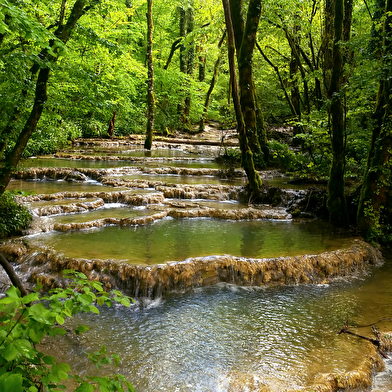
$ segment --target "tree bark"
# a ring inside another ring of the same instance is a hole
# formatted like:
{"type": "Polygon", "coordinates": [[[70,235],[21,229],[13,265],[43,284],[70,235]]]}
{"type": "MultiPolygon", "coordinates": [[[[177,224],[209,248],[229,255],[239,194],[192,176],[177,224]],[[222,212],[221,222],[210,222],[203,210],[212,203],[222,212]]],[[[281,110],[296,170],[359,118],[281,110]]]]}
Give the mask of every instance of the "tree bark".
{"type": "Polygon", "coordinates": [[[147,57],[148,77],[147,86],[148,84],[147,93],[147,105],[148,109],[147,122],[147,126],[146,137],[144,145],[145,149],[151,150],[152,146],[153,137],[154,121],[155,101],[154,94],[154,80],[153,57],[153,20],[152,16],[153,8],[153,0],[147,0],[147,23],[148,27],[147,32],[147,57]]]}
{"type": "Polygon", "coordinates": [[[390,216],[391,208],[388,199],[392,189],[391,184],[391,168],[390,161],[392,149],[392,64],[391,58],[392,54],[392,0],[387,0],[385,8],[385,19],[383,29],[384,36],[382,57],[383,59],[382,71],[380,77],[377,101],[373,116],[375,122],[372,137],[372,141],[365,174],[363,181],[357,215],[357,221],[358,229],[369,239],[378,235],[377,231],[382,224],[390,224],[391,220],[390,216]]]}
{"type": "Polygon", "coordinates": [[[12,285],[19,289],[20,292],[22,297],[28,295],[29,293],[28,292],[19,278],[11,265],[1,252],[0,254],[0,265],[3,267],[11,281],[12,285]]]}
{"type": "Polygon", "coordinates": [[[256,155],[259,166],[264,166],[269,154],[266,142],[266,134],[264,126],[262,114],[257,104],[256,92],[252,72],[253,53],[256,42],[256,36],[261,13],[261,4],[260,0],[250,0],[247,14],[246,23],[244,20],[242,10],[242,1],[230,0],[230,7],[237,54],[241,108],[244,118],[247,136],[252,152],[256,155]]]}
{"type": "Polygon", "coordinates": [[[349,220],[345,194],[344,178],[345,160],[345,149],[344,142],[345,126],[343,105],[341,95],[341,88],[343,77],[343,67],[344,65],[341,44],[343,37],[343,19],[344,15],[343,0],[335,0],[334,6],[334,34],[332,66],[332,71],[328,93],[329,98],[331,102],[330,106],[331,122],[332,144],[332,152],[333,156],[328,185],[328,199],[327,203],[329,212],[329,218],[332,224],[339,227],[348,226],[349,220]]]}
{"type": "Polygon", "coordinates": [[[261,185],[261,180],[258,173],[255,169],[253,159],[253,154],[249,146],[245,126],[244,118],[242,113],[239,95],[235,62],[235,40],[230,8],[228,0],[222,0],[228,37],[228,56],[230,72],[230,76],[232,89],[232,96],[235,109],[237,124],[238,135],[242,157],[242,165],[247,175],[249,183],[249,189],[251,197],[257,197],[260,191],[261,185]]]}

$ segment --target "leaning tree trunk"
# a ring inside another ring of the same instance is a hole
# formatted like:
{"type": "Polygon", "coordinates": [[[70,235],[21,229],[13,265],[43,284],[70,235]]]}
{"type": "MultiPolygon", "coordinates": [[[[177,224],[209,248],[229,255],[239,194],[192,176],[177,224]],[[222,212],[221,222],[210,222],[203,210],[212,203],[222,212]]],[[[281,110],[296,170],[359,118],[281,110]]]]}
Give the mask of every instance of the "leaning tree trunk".
{"type": "Polygon", "coordinates": [[[222,0],[224,10],[228,39],[228,55],[233,102],[235,109],[240,146],[242,157],[242,165],[247,175],[249,183],[249,188],[251,197],[256,196],[259,194],[261,186],[261,180],[258,173],[255,169],[253,159],[253,154],[249,146],[246,132],[245,125],[240,103],[235,64],[235,41],[230,8],[228,0],[222,0]]]}
{"type": "Polygon", "coordinates": [[[151,150],[153,138],[154,120],[155,99],[154,98],[154,81],[153,58],[153,23],[152,14],[153,0],[147,0],[147,24],[148,28],[147,33],[147,58],[148,76],[147,107],[148,111],[147,120],[147,126],[146,137],[144,145],[145,149],[151,150]]]}
{"type": "Polygon", "coordinates": [[[377,231],[382,224],[391,223],[390,213],[391,208],[388,200],[391,190],[391,166],[390,161],[392,149],[392,63],[392,0],[387,0],[385,10],[383,55],[383,64],[380,79],[376,106],[373,117],[375,121],[372,137],[372,142],[366,172],[363,181],[357,215],[357,224],[360,231],[365,235],[370,238],[378,235],[377,231]]]}
{"type": "MultiPolygon", "coordinates": [[[[14,148],[10,155],[4,162],[0,175],[0,195],[4,192],[12,176],[12,172],[16,168],[29,140],[37,125],[47,100],[47,85],[50,73],[50,67],[39,69],[36,85],[34,103],[29,116],[17,140],[14,148]]],[[[66,45],[74,28],[78,20],[99,1],[95,1],[88,5],[86,0],[76,0],[65,25],[60,24],[56,30],[54,35],[66,45]]],[[[47,61],[56,62],[57,58],[49,54],[48,49],[43,49],[39,56],[42,62],[47,61]]],[[[51,40],[49,44],[52,49],[55,45],[55,41],[51,40]]]]}
{"type": "Polygon", "coordinates": [[[204,131],[205,127],[205,122],[210,102],[210,98],[212,94],[213,90],[215,86],[218,74],[220,62],[222,57],[221,48],[223,44],[224,40],[226,36],[226,31],[225,31],[218,45],[219,54],[214,66],[214,70],[212,79],[211,80],[210,86],[207,92],[205,102],[203,113],[199,125],[199,131],[204,131]]]}
{"type": "Polygon", "coordinates": [[[343,56],[341,46],[341,42],[343,38],[343,0],[335,0],[334,15],[334,38],[332,56],[332,71],[328,93],[331,104],[330,110],[331,118],[332,148],[332,152],[333,156],[328,185],[328,208],[330,222],[339,227],[347,226],[349,222],[347,206],[345,196],[344,177],[345,159],[344,155],[345,151],[344,140],[345,126],[343,105],[341,95],[341,86],[343,78],[343,56]]]}
{"type": "MultiPolygon", "coordinates": [[[[193,33],[194,27],[194,14],[193,5],[189,3],[186,13],[186,28],[187,36],[193,33]]],[[[189,77],[193,74],[194,62],[194,44],[192,41],[189,45],[189,48],[187,52],[187,61],[186,72],[189,77]]],[[[189,119],[190,115],[191,101],[191,97],[189,93],[188,93],[185,99],[184,116],[189,127],[190,125],[190,121],[189,119]]]]}

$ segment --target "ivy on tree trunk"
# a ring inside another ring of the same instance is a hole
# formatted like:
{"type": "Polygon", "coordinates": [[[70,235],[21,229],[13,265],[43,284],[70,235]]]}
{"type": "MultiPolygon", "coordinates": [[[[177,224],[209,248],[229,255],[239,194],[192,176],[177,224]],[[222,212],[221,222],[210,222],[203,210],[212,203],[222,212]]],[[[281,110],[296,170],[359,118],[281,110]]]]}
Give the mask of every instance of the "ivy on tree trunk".
{"type": "Polygon", "coordinates": [[[228,56],[232,91],[232,95],[236,116],[238,134],[241,152],[241,161],[249,182],[249,188],[251,197],[259,194],[262,183],[258,173],[255,169],[253,159],[253,154],[249,146],[239,95],[235,62],[235,41],[230,8],[228,0],[222,0],[225,16],[225,20],[228,38],[228,56]]]}

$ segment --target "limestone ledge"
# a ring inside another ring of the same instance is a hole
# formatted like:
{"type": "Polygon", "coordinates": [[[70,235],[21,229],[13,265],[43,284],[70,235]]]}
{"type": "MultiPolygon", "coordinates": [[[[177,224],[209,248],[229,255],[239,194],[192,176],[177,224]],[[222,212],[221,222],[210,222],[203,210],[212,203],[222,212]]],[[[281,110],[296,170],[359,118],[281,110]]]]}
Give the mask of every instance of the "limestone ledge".
{"type": "Polygon", "coordinates": [[[37,278],[44,287],[49,288],[65,284],[62,280],[60,274],[63,269],[72,269],[85,273],[88,278],[101,281],[107,289],[117,287],[130,296],[155,298],[171,291],[184,291],[191,288],[205,286],[223,282],[246,286],[270,286],[325,283],[336,277],[345,276],[365,270],[371,265],[380,265],[383,261],[380,251],[371,245],[359,239],[355,239],[349,248],[319,254],[265,259],[257,259],[223,255],[191,258],[180,262],[171,262],[155,265],[135,265],[120,261],[96,259],[92,260],[68,258],[61,255],[52,250],[41,248],[30,249],[20,240],[3,244],[0,249],[10,260],[19,264],[19,268],[26,274],[26,281],[35,282],[37,278]]]}

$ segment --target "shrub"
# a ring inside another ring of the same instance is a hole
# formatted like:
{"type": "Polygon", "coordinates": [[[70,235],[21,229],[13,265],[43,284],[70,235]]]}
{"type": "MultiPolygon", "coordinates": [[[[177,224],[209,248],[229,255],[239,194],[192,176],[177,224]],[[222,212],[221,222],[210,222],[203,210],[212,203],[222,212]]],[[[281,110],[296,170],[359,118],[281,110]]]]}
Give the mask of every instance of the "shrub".
{"type": "Polygon", "coordinates": [[[32,220],[32,216],[29,211],[28,208],[19,203],[15,201],[13,194],[7,191],[0,195],[0,238],[2,238],[13,235],[20,234],[23,229],[26,229],[32,220]]]}
{"type": "MultiPolygon", "coordinates": [[[[0,300],[0,391],[24,392],[57,391],[65,388],[62,382],[70,378],[74,379],[78,385],[76,392],[91,392],[96,390],[107,391],[134,392],[134,388],[123,376],[118,374],[106,377],[92,377],[72,374],[70,365],[66,363],[58,363],[55,358],[39,351],[38,346],[44,337],[53,337],[63,335],[67,332],[63,326],[65,319],[81,312],[91,312],[99,314],[99,310],[96,304],[100,306],[112,306],[114,302],[126,306],[130,306],[130,299],[117,291],[108,293],[103,290],[101,283],[94,281],[88,281],[84,274],[65,269],[66,278],[71,280],[65,289],[55,289],[50,291],[48,295],[39,295],[38,290],[26,296],[22,297],[18,289],[13,286],[8,290],[5,297],[0,300]]],[[[117,365],[120,359],[116,354],[108,355],[103,346],[101,350],[88,355],[89,359],[99,368],[103,365],[112,364],[117,365]]],[[[88,326],[80,325],[73,332],[80,334],[87,330],[88,326]]]]}

